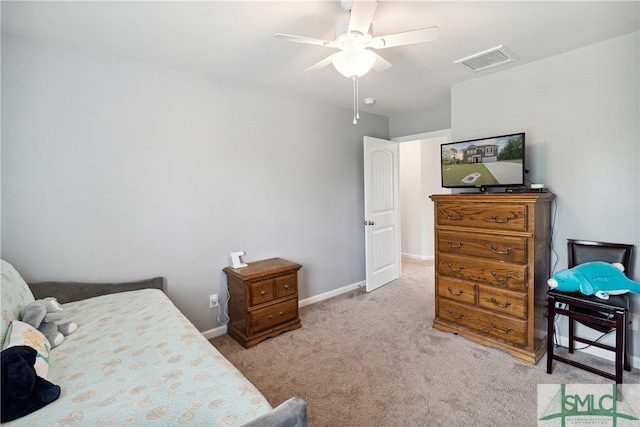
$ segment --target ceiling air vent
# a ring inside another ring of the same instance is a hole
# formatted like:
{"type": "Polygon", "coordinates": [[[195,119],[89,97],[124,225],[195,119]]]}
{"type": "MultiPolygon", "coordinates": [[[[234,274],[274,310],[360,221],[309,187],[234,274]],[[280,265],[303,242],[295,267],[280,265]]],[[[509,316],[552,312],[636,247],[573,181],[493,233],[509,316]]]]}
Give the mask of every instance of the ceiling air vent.
{"type": "Polygon", "coordinates": [[[489,68],[509,63],[517,60],[517,56],[510,51],[502,45],[470,56],[453,62],[457,64],[459,63],[474,71],[480,71],[489,68]]]}

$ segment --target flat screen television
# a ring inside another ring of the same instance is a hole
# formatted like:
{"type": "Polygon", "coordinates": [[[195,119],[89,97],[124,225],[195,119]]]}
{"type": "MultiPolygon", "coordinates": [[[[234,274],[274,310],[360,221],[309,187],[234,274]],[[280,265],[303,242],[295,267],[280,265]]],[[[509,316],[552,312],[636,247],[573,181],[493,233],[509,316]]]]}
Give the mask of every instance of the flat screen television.
{"type": "Polygon", "coordinates": [[[441,168],[442,188],[477,188],[483,191],[489,187],[520,187],[525,185],[525,132],[441,144],[441,168]]]}

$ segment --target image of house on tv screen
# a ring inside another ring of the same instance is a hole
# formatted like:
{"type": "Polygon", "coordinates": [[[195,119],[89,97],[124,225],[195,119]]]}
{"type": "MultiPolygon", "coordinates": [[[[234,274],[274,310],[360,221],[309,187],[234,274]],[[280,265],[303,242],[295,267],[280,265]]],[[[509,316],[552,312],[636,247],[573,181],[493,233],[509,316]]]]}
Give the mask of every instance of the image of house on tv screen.
{"type": "Polygon", "coordinates": [[[464,187],[499,186],[512,186],[524,184],[524,134],[518,134],[467,141],[442,144],[442,185],[447,188],[464,187]]]}

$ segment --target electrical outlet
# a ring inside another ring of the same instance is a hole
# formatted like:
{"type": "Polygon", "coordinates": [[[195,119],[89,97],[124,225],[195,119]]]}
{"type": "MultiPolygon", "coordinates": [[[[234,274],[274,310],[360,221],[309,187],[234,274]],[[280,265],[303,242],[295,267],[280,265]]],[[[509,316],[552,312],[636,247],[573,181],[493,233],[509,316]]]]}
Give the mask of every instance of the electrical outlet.
{"type": "Polygon", "coordinates": [[[219,304],[218,294],[211,294],[209,300],[210,298],[210,308],[214,308],[218,306],[219,304]]]}
{"type": "Polygon", "coordinates": [[[631,330],[640,331],[640,314],[638,314],[630,313],[630,319],[631,323],[630,328],[631,330]]]}

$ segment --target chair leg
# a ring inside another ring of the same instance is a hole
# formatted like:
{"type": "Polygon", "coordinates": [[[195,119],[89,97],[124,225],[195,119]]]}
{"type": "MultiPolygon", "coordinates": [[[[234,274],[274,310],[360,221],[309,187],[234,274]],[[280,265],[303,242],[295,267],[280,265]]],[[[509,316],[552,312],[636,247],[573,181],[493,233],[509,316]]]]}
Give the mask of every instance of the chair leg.
{"type": "Polygon", "coordinates": [[[549,296],[548,301],[548,310],[547,347],[547,373],[550,374],[552,373],[552,367],[554,347],[554,343],[555,331],[554,327],[555,309],[555,299],[549,296]]]}
{"type": "Polygon", "coordinates": [[[624,323],[623,328],[621,331],[623,335],[624,345],[624,370],[631,371],[629,356],[628,346],[629,346],[628,342],[629,320],[629,312],[627,309],[624,313],[624,323]]]}
{"type": "MultiPolygon", "coordinates": [[[[573,317],[569,316],[568,317],[568,350],[570,354],[574,354],[574,326],[575,328],[573,317]]],[[[569,308],[569,310],[573,311],[573,308],[569,308]]]]}
{"type": "Polygon", "coordinates": [[[615,368],[616,372],[615,375],[617,384],[622,384],[623,366],[625,363],[626,356],[625,345],[625,341],[624,336],[625,326],[624,322],[626,317],[624,313],[616,313],[616,340],[615,363],[615,368]]]}

